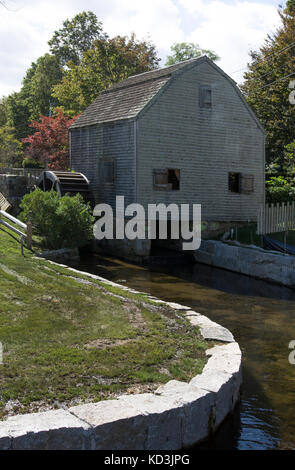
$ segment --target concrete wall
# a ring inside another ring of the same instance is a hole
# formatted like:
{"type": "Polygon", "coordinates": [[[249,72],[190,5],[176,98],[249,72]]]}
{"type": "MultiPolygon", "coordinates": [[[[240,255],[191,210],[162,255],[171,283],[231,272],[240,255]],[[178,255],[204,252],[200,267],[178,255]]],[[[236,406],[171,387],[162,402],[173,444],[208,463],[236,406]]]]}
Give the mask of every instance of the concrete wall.
{"type": "Polygon", "coordinates": [[[244,221],[256,219],[259,204],[264,203],[264,135],[230,81],[221,73],[206,62],[179,72],[148,108],[141,113],[138,122],[138,202],[145,204],[154,202],[173,203],[194,203],[202,204],[202,220],[207,221],[244,221]],[[181,170],[180,191],[158,191],[153,189],[153,168],[175,168],[181,170]],[[228,190],[228,172],[240,172],[255,175],[255,189],[253,194],[243,194],[233,193],[228,190]],[[212,89],[212,109],[199,108],[199,85],[210,85],[212,89]]]}
{"type": "Polygon", "coordinates": [[[201,248],[194,253],[194,257],[197,262],[225,269],[268,281],[274,282],[286,286],[294,288],[295,284],[295,256],[281,254],[261,249],[257,247],[248,247],[224,243],[219,241],[208,240],[202,241],[201,248]]]}

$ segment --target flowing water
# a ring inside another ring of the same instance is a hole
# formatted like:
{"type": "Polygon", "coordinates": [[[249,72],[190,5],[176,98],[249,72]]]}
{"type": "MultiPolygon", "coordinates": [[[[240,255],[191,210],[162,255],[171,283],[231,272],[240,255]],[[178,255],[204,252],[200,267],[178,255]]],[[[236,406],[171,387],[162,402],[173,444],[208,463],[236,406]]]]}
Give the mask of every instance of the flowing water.
{"type": "Polygon", "coordinates": [[[204,444],[199,448],[230,449],[295,449],[295,365],[290,364],[288,358],[291,351],[289,347],[290,341],[295,340],[295,291],[220,269],[189,263],[182,265],[175,260],[170,263],[162,263],[160,267],[148,268],[131,264],[115,259],[86,255],[82,257],[80,268],[168,301],[173,301],[186,305],[228,328],[240,345],[243,353],[243,375],[244,379],[241,402],[237,407],[234,413],[221,427],[211,442],[204,444]]]}

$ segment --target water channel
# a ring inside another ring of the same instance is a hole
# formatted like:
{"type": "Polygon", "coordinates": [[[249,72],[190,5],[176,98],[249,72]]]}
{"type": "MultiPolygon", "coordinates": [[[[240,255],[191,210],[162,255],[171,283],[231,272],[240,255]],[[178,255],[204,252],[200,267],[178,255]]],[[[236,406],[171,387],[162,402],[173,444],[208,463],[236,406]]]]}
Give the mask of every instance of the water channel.
{"type": "Polygon", "coordinates": [[[80,269],[97,274],[111,280],[151,294],[164,300],[173,301],[186,305],[228,328],[239,343],[243,353],[243,370],[244,382],[242,390],[242,398],[234,413],[221,427],[213,439],[208,443],[203,444],[200,448],[257,450],[262,449],[295,449],[295,365],[290,364],[288,358],[291,351],[289,347],[290,341],[295,340],[295,290],[282,287],[220,269],[208,267],[200,264],[171,262],[159,264],[149,268],[131,264],[117,259],[107,257],[83,255],[81,260],[80,269]]]}

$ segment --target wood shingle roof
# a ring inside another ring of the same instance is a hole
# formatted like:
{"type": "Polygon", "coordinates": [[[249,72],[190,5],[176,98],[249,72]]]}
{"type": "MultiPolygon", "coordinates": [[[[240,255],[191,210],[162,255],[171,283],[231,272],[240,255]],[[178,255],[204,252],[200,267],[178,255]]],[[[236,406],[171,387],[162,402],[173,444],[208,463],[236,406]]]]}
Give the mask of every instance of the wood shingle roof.
{"type": "Polygon", "coordinates": [[[100,123],[134,118],[140,112],[171,78],[173,73],[187,65],[200,59],[192,59],[171,66],[144,73],[130,77],[101,92],[95,100],[72,125],[70,129],[83,127],[100,123]]]}

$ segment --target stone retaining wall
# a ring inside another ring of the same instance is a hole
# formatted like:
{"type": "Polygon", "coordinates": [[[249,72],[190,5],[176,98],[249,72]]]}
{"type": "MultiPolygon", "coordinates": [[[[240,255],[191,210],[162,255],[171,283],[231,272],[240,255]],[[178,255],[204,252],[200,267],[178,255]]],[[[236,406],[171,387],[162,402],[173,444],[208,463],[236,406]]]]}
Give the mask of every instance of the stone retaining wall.
{"type": "Polygon", "coordinates": [[[58,263],[67,263],[67,265],[76,265],[80,262],[80,258],[79,249],[77,248],[64,248],[56,250],[44,251],[39,255],[36,256],[43,258],[44,258],[48,260],[57,262],[58,263]]]}
{"type": "Polygon", "coordinates": [[[17,212],[19,208],[19,204],[24,195],[28,192],[28,188],[27,179],[25,176],[14,175],[8,174],[0,174],[0,190],[10,203],[12,207],[12,211],[17,212]]]}
{"type": "MultiPolygon", "coordinates": [[[[69,449],[118,450],[175,450],[189,447],[209,437],[233,410],[238,400],[242,381],[241,360],[241,352],[231,333],[226,329],[189,308],[178,304],[166,302],[150,297],[155,303],[166,304],[183,314],[194,325],[198,325],[204,338],[224,342],[205,352],[210,357],[201,374],[196,376],[188,383],[173,380],[158,388],[155,392],[135,395],[123,395],[116,399],[51,411],[16,416],[0,422],[0,450],[17,449],[42,449],[46,450],[69,449]]],[[[91,274],[86,273],[64,266],[73,272],[82,274],[132,293],[140,293],[136,291],[91,274]]]]}
{"type": "Polygon", "coordinates": [[[264,250],[258,247],[241,245],[236,242],[235,245],[213,240],[203,240],[200,249],[194,252],[194,257],[197,262],[225,269],[257,278],[273,282],[290,287],[295,287],[295,256],[287,255],[272,251],[264,250]]]}

